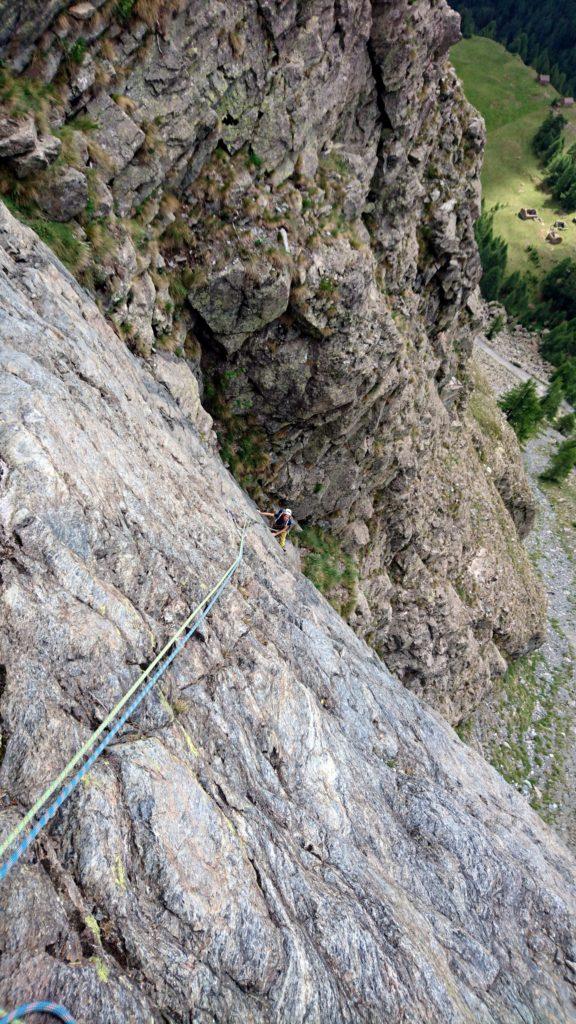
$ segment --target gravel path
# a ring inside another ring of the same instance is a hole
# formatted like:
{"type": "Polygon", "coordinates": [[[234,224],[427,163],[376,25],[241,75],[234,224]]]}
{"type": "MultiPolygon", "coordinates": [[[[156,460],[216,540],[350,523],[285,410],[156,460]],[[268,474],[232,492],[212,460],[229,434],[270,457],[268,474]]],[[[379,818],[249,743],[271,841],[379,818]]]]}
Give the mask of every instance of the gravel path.
{"type": "MultiPolygon", "coordinates": [[[[562,436],[549,428],[527,443],[524,452],[524,461],[537,506],[537,515],[534,529],[527,539],[526,546],[546,588],[549,604],[547,637],[540,651],[516,661],[490,699],[469,724],[466,738],[513,784],[521,791],[571,848],[576,849],[576,483],[573,473],[570,485],[559,488],[543,486],[539,477],[562,436]]],[[[526,380],[527,373],[513,366],[487,345],[477,345],[477,354],[487,370],[492,362],[489,378],[495,390],[500,393],[509,385],[509,372],[526,380]]]]}
{"type": "Polygon", "coordinates": [[[475,338],[475,348],[486,354],[493,360],[506,369],[515,378],[520,381],[525,381],[531,378],[537,382],[537,389],[540,394],[544,393],[548,385],[546,380],[539,376],[522,368],[507,358],[484,340],[481,336],[475,338]]]}
{"type": "MultiPolygon", "coordinates": [[[[537,504],[537,517],[535,528],[528,539],[527,546],[548,593],[549,607],[547,639],[540,652],[543,660],[536,673],[545,691],[554,688],[555,744],[538,773],[541,785],[547,782],[550,799],[548,810],[556,830],[576,849],[576,558],[575,551],[576,531],[573,526],[566,526],[559,517],[554,502],[540,484],[539,477],[561,437],[554,430],[548,430],[527,444],[524,455],[525,464],[537,504]]],[[[570,497],[560,497],[560,501],[569,503],[570,497]]]]}

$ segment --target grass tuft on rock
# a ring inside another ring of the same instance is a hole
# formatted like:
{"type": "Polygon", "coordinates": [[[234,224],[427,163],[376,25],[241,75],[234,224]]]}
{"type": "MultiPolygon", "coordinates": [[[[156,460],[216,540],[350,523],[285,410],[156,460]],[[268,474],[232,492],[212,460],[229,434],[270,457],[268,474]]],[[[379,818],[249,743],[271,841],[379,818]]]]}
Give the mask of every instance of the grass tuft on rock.
{"type": "Polygon", "coordinates": [[[338,541],[331,533],[316,526],[305,526],[297,538],[297,544],[304,550],[303,561],[303,572],[339,613],[345,617],[351,613],[356,603],[356,591],[358,576],[357,569],[351,556],[344,551],[338,541]]]}
{"type": "Polygon", "coordinates": [[[23,223],[34,230],[38,237],[50,247],[61,262],[74,274],[79,274],[88,265],[90,257],[89,246],[79,237],[77,227],[64,223],[49,220],[45,218],[35,208],[22,206],[6,196],[2,199],[13,215],[23,223]]]}

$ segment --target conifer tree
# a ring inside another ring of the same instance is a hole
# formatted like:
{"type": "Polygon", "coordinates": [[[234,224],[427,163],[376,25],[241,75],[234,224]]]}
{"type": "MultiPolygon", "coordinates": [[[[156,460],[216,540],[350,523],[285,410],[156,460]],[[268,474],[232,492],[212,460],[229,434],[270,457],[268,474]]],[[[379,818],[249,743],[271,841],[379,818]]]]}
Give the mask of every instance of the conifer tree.
{"type": "Polygon", "coordinates": [[[473,18],[470,11],[467,9],[462,10],[461,25],[461,31],[464,38],[469,38],[475,33],[475,27],[473,18]]]}
{"type": "Polygon", "coordinates": [[[559,483],[566,479],[576,465],[576,437],[570,437],[559,445],[550,462],[545,472],[541,474],[541,479],[555,483],[559,483]]]}
{"type": "Polygon", "coordinates": [[[576,405],[576,359],[572,358],[563,361],[552,376],[551,380],[554,381],[559,378],[561,380],[566,398],[572,405],[576,405]]]}
{"type": "Polygon", "coordinates": [[[522,59],[542,73],[550,73],[553,85],[561,92],[576,94],[576,0],[542,0],[538,4],[531,0],[452,0],[452,6],[472,17],[476,34],[486,35],[499,41],[514,53],[519,53],[522,59]]]}
{"type": "Polygon", "coordinates": [[[535,434],[542,417],[541,405],[536,392],[535,382],[530,379],[507,392],[500,401],[499,405],[521,442],[525,441],[535,434]]]}
{"type": "Polygon", "coordinates": [[[562,382],[560,378],[555,378],[551,383],[546,393],[540,402],[541,416],[549,421],[553,421],[557,414],[564,397],[564,390],[562,382]]]}
{"type": "Polygon", "coordinates": [[[554,428],[567,437],[574,433],[576,426],[576,414],[572,413],[568,413],[557,420],[554,428]]]}

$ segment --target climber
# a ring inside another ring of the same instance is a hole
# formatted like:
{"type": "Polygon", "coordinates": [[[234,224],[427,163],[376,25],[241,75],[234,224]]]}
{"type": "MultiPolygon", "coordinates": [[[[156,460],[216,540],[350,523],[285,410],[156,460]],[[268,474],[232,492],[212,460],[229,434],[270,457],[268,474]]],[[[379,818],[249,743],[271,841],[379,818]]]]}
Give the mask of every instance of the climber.
{"type": "Polygon", "coordinates": [[[269,512],[258,510],[262,515],[273,519],[271,526],[273,536],[277,536],[281,547],[285,550],[286,539],[295,522],[293,518],[291,509],[287,508],[281,508],[276,512],[269,512]]]}

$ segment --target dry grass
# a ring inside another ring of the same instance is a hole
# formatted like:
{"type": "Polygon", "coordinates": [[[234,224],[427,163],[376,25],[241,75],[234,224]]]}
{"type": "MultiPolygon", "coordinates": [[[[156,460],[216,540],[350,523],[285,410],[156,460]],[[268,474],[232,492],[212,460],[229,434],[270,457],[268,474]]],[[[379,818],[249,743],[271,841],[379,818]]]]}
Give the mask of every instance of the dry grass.
{"type": "Polygon", "coordinates": [[[137,109],[137,103],[128,96],[124,95],[113,94],[114,101],[122,110],[128,114],[130,114],[137,109]]]}
{"type": "Polygon", "coordinates": [[[88,242],[92,252],[93,259],[100,261],[115,251],[117,247],[117,241],[110,231],[108,225],[94,221],[86,225],[85,229],[88,242]]]}
{"type": "Polygon", "coordinates": [[[118,54],[117,48],[112,40],[106,37],[101,43],[99,52],[101,57],[113,63],[117,60],[118,54]]]}
{"type": "Polygon", "coordinates": [[[101,146],[93,140],[87,142],[88,150],[91,160],[105,171],[113,172],[115,169],[115,162],[108,152],[101,146]]]}
{"type": "Polygon", "coordinates": [[[164,29],[168,13],[166,9],[167,5],[164,0],[137,0],[135,7],[135,11],[140,18],[152,29],[159,28],[164,29]]]}
{"type": "Polygon", "coordinates": [[[246,48],[246,43],[245,39],[238,31],[234,30],[229,33],[229,39],[230,45],[235,57],[240,58],[243,56],[246,48]]]}
{"type": "Polygon", "coordinates": [[[174,214],[181,210],[181,202],[179,198],[172,193],[166,192],[162,197],[160,204],[160,213],[165,216],[167,215],[174,214]]]}

